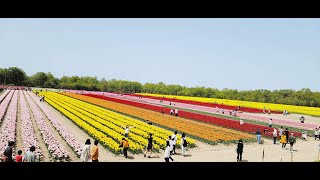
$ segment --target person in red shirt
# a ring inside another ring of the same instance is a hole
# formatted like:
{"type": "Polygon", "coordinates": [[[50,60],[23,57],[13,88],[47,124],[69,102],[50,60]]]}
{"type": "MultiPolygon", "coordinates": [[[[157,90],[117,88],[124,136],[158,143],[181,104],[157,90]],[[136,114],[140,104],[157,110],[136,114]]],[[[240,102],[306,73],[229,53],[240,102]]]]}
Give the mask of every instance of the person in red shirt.
{"type": "Polygon", "coordinates": [[[16,157],[16,162],[22,162],[22,154],[21,156],[22,152],[20,149],[18,152],[18,155],[16,155],[15,159],[16,157]]]}

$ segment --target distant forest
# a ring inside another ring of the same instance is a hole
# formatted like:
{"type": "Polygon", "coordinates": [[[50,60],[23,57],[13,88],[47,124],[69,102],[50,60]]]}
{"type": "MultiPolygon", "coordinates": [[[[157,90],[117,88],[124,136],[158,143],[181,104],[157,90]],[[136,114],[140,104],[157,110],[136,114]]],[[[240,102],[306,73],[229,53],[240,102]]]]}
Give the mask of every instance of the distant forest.
{"type": "Polygon", "coordinates": [[[28,86],[46,88],[77,89],[76,90],[102,91],[109,92],[132,93],[148,93],[172,95],[178,95],[200,97],[217,98],[235,100],[239,100],[259,102],[275,103],[304,106],[316,107],[320,107],[320,92],[312,92],[308,87],[297,91],[289,89],[275,90],[272,91],[263,89],[238,91],[233,89],[227,89],[219,90],[214,88],[202,87],[189,87],[178,85],[167,85],[162,82],[156,83],[148,83],[142,84],[138,82],[112,79],[110,81],[103,78],[99,80],[95,77],[86,76],[82,77],[76,76],[64,76],[60,79],[55,77],[50,73],[39,72],[29,77],[23,70],[17,67],[10,67],[8,68],[0,68],[0,84],[23,86],[28,86]]]}

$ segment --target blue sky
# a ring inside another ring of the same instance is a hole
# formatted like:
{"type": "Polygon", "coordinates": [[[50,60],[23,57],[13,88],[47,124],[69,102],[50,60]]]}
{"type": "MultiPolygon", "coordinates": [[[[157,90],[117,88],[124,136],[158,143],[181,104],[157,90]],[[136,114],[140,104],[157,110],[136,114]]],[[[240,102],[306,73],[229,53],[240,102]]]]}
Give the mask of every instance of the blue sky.
{"type": "Polygon", "coordinates": [[[296,89],[309,88],[313,91],[320,91],[320,19],[176,19],[104,19],[0,19],[0,67],[5,68],[15,66],[22,68],[29,75],[39,72],[50,72],[57,77],[76,75],[81,76],[96,76],[100,79],[104,77],[108,80],[113,78],[144,83],[148,82],[185,85],[189,87],[202,86],[221,89],[225,88],[242,90],[259,89],[296,89]]]}

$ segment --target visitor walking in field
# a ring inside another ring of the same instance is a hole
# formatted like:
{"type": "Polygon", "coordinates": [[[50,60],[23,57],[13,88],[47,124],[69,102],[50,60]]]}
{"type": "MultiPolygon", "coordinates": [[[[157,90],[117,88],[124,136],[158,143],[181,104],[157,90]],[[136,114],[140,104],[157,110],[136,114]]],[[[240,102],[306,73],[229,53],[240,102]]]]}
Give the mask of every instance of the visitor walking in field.
{"type": "Polygon", "coordinates": [[[268,123],[269,124],[269,128],[273,127],[272,126],[272,120],[271,117],[268,123]]]}
{"type": "Polygon", "coordinates": [[[124,135],[127,139],[128,138],[130,129],[135,127],[133,126],[126,125],[125,127],[123,126],[122,126],[124,129],[125,130],[124,135]]]}
{"type": "Polygon", "coordinates": [[[30,148],[25,154],[23,158],[23,162],[36,162],[35,147],[36,146],[31,146],[30,148]]]}
{"type": "Polygon", "coordinates": [[[284,132],[282,125],[279,129],[279,136],[281,137],[283,134],[283,130],[284,132]]]}
{"type": "MultiPolygon", "coordinates": [[[[315,128],[314,135],[316,141],[319,136],[319,129],[317,128],[315,128]]],[[[319,137],[319,139],[320,139],[320,138],[319,137]]]]}
{"type": "Polygon", "coordinates": [[[187,142],[185,135],[185,133],[183,133],[181,139],[180,145],[181,145],[182,152],[182,156],[186,157],[184,156],[186,156],[187,142]]]}
{"type": "Polygon", "coordinates": [[[242,161],[243,146],[243,142],[242,139],[240,139],[237,145],[237,151],[236,149],[237,153],[237,162],[242,161]]]}
{"type": "Polygon", "coordinates": [[[293,151],[293,145],[296,141],[296,138],[294,137],[294,133],[291,133],[290,137],[289,138],[290,147],[290,151],[293,151]]]}
{"type": "Polygon", "coordinates": [[[269,107],[268,109],[268,113],[270,116],[270,112],[271,112],[269,107]]]}
{"type": "Polygon", "coordinates": [[[256,133],[255,132],[258,142],[258,144],[261,144],[261,133],[259,128],[256,133]]]}
{"type": "Polygon", "coordinates": [[[91,156],[92,162],[99,162],[98,159],[99,153],[98,144],[98,140],[95,140],[94,142],[94,146],[92,147],[91,156]]]}
{"type": "Polygon", "coordinates": [[[146,150],[144,154],[144,157],[148,156],[146,155],[149,154],[148,157],[149,159],[151,156],[153,146],[152,141],[153,143],[153,138],[151,133],[150,132],[148,140],[148,144],[146,148],[146,150]]]}
{"type": "Polygon", "coordinates": [[[172,151],[173,155],[176,154],[175,148],[176,149],[177,136],[176,136],[178,132],[176,130],[173,135],[172,133],[171,140],[172,138],[172,144],[173,146],[172,151]]]}
{"type": "Polygon", "coordinates": [[[273,135],[274,144],[276,144],[277,134],[277,130],[278,129],[274,128],[273,135]]]}
{"type": "Polygon", "coordinates": [[[84,146],[83,146],[81,150],[81,154],[80,158],[82,162],[88,162],[90,160],[91,156],[90,149],[91,149],[90,145],[91,147],[91,143],[90,139],[87,139],[84,146]]]}
{"type": "Polygon", "coordinates": [[[173,141],[170,135],[167,140],[169,142],[170,150],[170,155],[172,155],[173,151],[173,141]]]}
{"type": "Polygon", "coordinates": [[[243,125],[244,123],[244,121],[241,117],[240,119],[240,125],[243,125]]]}
{"type": "Polygon", "coordinates": [[[129,148],[129,144],[128,140],[127,140],[124,138],[122,138],[122,142],[121,140],[119,147],[122,147],[123,149],[123,153],[125,158],[128,158],[127,152],[129,148]]]}
{"type": "Polygon", "coordinates": [[[307,139],[307,133],[308,132],[304,131],[300,134],[302,134],[301,137],[303,140],[307,141],[308,137],[307,139]]]}
{"type": "Polygon", "coordinates": [[[286,128],[285,133],[287,142],[288,144],[289,137],[289,133],[288,128],[286,128]]]}
{"type": "Polygon", "coordinates": [[[170,148],[170,143],[168,139],[166,142],[166,146],[164,156],[165,162],[171,162],[169,160],[171,159],[173,162],[173,158],[171,157],[170,148]]]}
{"type": "Polygon", "coordinates": [[[282,148],[284,149],[285,148],[287,143],[287,139],[285,134],[284,134],[281,136],[280,143],[282,143],[282,148]]]}
{"type": "Polygon", "coordinates": [[[6,158],[5,162],[14,162],[13,157],[12,159],[13,147],[15,143],[14,141],[10,141],[9,140],[8,145],[5,150],[3,154],[7,157],[6,158]]]}
{"type": "Polygon", "coordinates": [[[170,115],[173,115],[174,111],[172,108],[170,111],[170,115]]]}
{"type": "Polygon", "coordinates": [[[176,107],[175,111],[175,115],[178,116],[178,109],[176,107]]]}

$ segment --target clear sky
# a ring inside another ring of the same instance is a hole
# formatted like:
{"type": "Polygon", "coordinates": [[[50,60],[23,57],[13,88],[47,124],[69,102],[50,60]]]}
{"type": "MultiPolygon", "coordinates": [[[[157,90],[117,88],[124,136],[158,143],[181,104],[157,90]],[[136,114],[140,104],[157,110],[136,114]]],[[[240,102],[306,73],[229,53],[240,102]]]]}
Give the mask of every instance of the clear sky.
{"type": "Polygon", "coordinates": [[[39,72],[50,72],[59,79],[62,75],[95,76],[109,80],[113,78],[144,83],[148,82],[185,85],[189,87],[202,86],[221,89],[225,88],[242,90],[259,89],[296,89],[309,88],[313,91],[320,91],[320,19],[196,19],[99,19],[0,19],[0,69],[15,66],[23,69],[29,75],[39,72]]]}

